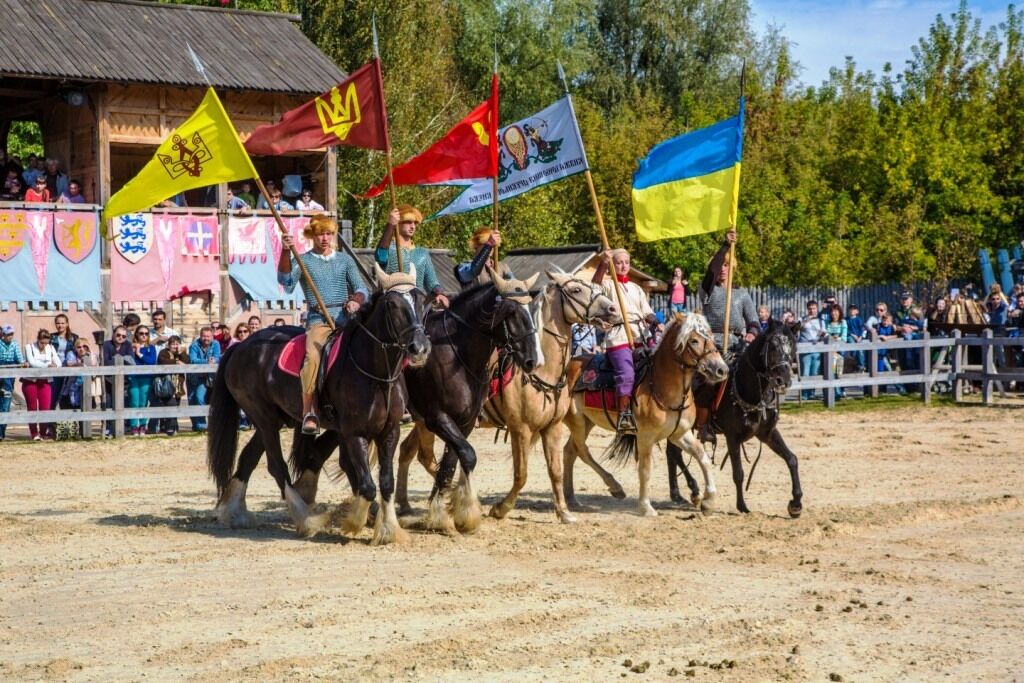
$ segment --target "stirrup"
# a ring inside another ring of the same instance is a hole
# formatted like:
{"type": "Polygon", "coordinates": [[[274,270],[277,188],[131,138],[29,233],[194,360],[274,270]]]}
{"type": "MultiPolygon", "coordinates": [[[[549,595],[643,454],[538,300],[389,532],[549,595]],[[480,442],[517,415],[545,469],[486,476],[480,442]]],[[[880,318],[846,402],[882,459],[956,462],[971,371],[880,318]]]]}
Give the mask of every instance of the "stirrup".
{"type": "Polygon", "coordinates": [[[623,434],[637,434],[638,428],[634,416],[631,410],[628,409],[620,411],[616,426],[616,431],[623,434]]]}
{"type": "Polygon", "coordinates": [[[317,415],[311,411],[306,414],[303,418],[301,432],[305,435],[318,435],[320,428],[320,423],[317,415]],[[312,422],[314,426],[309,426],[308,422],[312,422]]]}
{"type": "Polygon", "coordinates": [[[697,437],[700,443],[710,443],[714,446],[717,446],[717,437],[709,421],[702,425],[698,431],[697,437]]]}

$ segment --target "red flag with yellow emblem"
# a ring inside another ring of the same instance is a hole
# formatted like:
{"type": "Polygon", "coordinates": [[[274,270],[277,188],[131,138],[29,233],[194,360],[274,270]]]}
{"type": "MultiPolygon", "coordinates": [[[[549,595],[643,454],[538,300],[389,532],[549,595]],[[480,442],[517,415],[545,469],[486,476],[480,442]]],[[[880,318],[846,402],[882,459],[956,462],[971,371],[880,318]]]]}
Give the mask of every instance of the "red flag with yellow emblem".
{"type": "Polygon", "coordinates": [[[256,155],[279,155],[290,151],[342,145],[381,150],[389,148],[379,60],[376,58],[351,74],[348,79],[299,107],[285,113],[279,123],[259,126],[245,143],[248,153],[256,155]]]}
{"type": "MultiPolygon", "coordinates": [[[[443,184],[451,181],[494,177],[498,170],[497,126],[498,122],[498,77],[496,73],[492,77],[491,97],[475,108],[443,137],[421,154],[393,168],[394,185],[418,185],[443,184]]],[[[388,179],[386,178],[363,194],[364,199],[379,196],[387,187],[388,179]]]]}

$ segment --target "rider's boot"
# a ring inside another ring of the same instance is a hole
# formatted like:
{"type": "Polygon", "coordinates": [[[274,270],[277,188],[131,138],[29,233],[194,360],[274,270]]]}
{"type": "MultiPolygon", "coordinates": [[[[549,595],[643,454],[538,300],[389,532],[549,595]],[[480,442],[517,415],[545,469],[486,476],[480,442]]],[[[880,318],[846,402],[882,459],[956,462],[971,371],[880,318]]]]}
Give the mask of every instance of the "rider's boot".
{"type": "Polygon", "coordinates": [[[698,405],[695,407],[696,413],[696,417],[693,429],[696,431],[698,438],[701,442],[713,441],[715,437],[709,424],[710,410],[709,408],[698,405]]]}
{"type": "Polygon", "coordinates": [[[315,405],[315,397],[313,393],[303,396],[303,412],[302,433],[308,435],[317,435],[320,427],[315,405]]]}
{"type": "Polygon", "coordinates": [[[618,397],[618,412],[619,414],[616,426],[616,431],[622,434],[636,434],[638,429],[631,407],[631,397],[627,395],[618,397]]]}

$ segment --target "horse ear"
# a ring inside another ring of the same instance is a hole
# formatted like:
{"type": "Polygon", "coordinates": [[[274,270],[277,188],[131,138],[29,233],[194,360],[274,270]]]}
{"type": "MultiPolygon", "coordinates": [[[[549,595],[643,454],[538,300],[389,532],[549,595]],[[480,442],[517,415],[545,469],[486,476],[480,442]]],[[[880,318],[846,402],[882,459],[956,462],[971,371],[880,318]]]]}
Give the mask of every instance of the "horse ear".
{"type": "Polygon", "coordinates": [[[525,281],[525,286],[527,291],[531,290],[536,282],[539,276],[539,272],[534,274],[525,281]]]}
{"type": "Polygon", "coordinates": [[[382,289],[384,280],[387,276],[386,272],[382,269],[379,264],[375,260],[374,265],[374,284],[377,289],[382,289]]]}
{"type": "Polygon", "coordinates": [[[560,269],[554,271],[550,270],[544,270],[545,274],[549,281],[554,282],[561,284],[564,280],[566,276],[562,270],[560,269]]]}

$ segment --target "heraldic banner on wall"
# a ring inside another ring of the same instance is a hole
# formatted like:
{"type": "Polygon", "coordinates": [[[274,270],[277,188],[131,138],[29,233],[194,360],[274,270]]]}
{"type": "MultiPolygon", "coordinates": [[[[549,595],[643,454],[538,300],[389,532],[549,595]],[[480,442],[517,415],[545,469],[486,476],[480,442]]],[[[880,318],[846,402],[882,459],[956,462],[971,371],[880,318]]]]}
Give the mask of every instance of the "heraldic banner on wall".
{"type": "MultiPolygon", "coordinates": [[[[271,217],[245,217],[231,216],[228,222],[228,273],[250,298],[257,302],[278,301],[294,301],[298,306],[305,302],[301,287],[296,287],[292,295],[285,294],[284,289],[277,283],[277,265],[282,249],[279,230],[271,217]]],[[[294,240],[297,251],[301,254],[309,250],[312,245],[301,233],[309,222],[309,217],[284,218],[283,220],[294,240]]]]}
{"type": "Polygon", "coordinates": [[[216,294],[220,292],[218,238],[218,221],[216,215],[145,213],[135,213],[119,216],[113,220],[112,237],[114,250],[111,254],[111,299],[116,302],[137,301],[166,301],[192,293],[206,291],[216,294]]]}
{"type": "Polygon", "coordinates": [[[102,299],[100,281],[100,250],[97,243],[98,215],[97,211],[64,211],[19,209],[0,209],[0,307],[12,301],[20,305],[58,302],[99,305],[102,299]]]}

